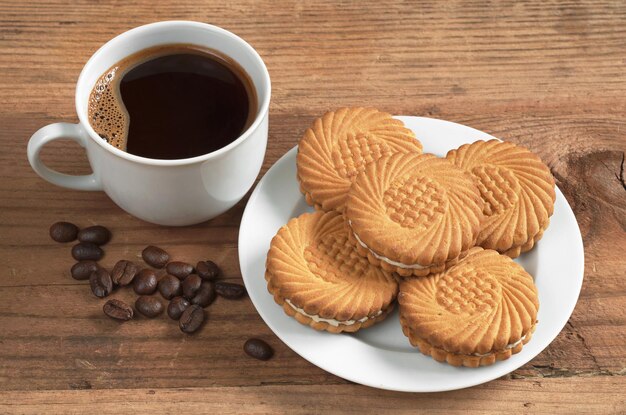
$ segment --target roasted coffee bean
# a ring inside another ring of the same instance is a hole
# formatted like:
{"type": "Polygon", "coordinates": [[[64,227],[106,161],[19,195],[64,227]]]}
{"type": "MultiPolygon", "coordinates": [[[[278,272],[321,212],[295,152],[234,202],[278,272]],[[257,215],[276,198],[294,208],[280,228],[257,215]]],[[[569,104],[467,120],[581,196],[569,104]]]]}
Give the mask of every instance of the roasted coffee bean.
{"type": "Polygon", "coordinates": [[[193,333],[199,329],[202,325],[205,319],[205,313],[202,307],[195,305],[191,305],[187,307],[180,317],[179,322],[179,326],[182,331],[189,334],[193,333]]]}
{"type": "Polygon", "coordinates": [[[192,304],[184,297],[178,296],[172,299],[169,304],[167,308],[167,313],[170,318],[174,320],[179,320],[184,310],[192,304]]]}
{"type": "Polygon", "coordinates": [[[98,265],[95,261],[88,260],[84,261],[80,261],[73,265],[70,272],[72,277],[77,280],[85,280],[89,279],[92,273],[98,269],[98,265]]]}
{"type": "Polygon", "coordinates": [[[153,246],[147,246],[142,252],[142,257],[145,262],[149,265],[159,269],[165,267],[169,261],[170,257],[168,253],[160,248],[153,246]]]}
{"type": "Polygon", "coordinates": [[[215,289],[218,295],[225,298],[230,299],[236,299],[240,298],[244,295],[246,291],[244,286],[239,284],[219,281],[215,285],[215,289]]]}
{"type": "Polygon", "coordinates": [[[109,242],[111,238],[111,233],[105,226],[95,225],[97,226],[92,226],[82,229],[78,234],[78,240],[81,242],[87,242],[95,244],[100,246],[105,244],[109,242]]]}
{"type": "Polygon", "coordinates": [[[163,310],[163,305],[159,299],[153,296],[141,296],[136,299],[135,306],[136,310],[145,316],[151,318],[153,318],[161,314],[163,310]]]}
{"type": "Polygon", "coordinates": [[[182,293],[182,288],[181,283],[179,279],[173,276],[168,274],[159,280],[158,289],[162,296],[166,299],[170,299],[176,296],[180,296],[182,293]]]}
{"type": "Polygon", "coordinates": [[[193,274],[188,276],[183,282],[182,284],[183,296],[188,299],[192,299],[196,294],[200,288],[203,281],[198,275],[193,274]]]}
{"type": "Polygon", "coordinates": [[[156,274],[153,270],[147,268],[142,270],[137,274],[133,280],[133,288],[135,292],[140,295],[149,295],[155,292],[157,288],[158,280],[156,274]]]}
{"type": "Polygon", "coordinates": [[[193,265],[183,262],[175,261],[167,264],[166,269],[167,273],[173,275],[181,280],[183,280],[190,275],[193,271],[193,265]]]}
{"type": "Polygon", "coordinates": [[[49,232],[50,236],[54,241],[62,243],[74,241],[77,237],[79,230],[77,226],[71,223],[67,222],[60,221],[55,223],[50,227],[49,232]]]}
{"type": "Polygon", "coordinates": [[[214,279],[218,277],[220,270],[218,266],[214,262],[210,261],[199,261],[196,266],[196,271],[199,276],[204,279],[214,279]]]}
{"type": "Polygon", "coordinates": [[[115,265],[111,272],[111,277],[114,283],[118,285],[124,286],[128,285],[132,282],[139,270],[137,265],[130,261],[124,260],[119,260],[115,265]]]}
{"type": "Polygon", "coordinates": [[[260,339],[253,338],[246,341],[243,348],[245,353],[254,358],[261,360],[267,360],[272,357],[274,352],[270,345],[264,341],[260,339]]]}
{"type": "Polygon", "coordinates": [[[113,283],[109,272],[99,266],[98,269],[92,273],[89,279],[91,289],[94,295],[101,298],[108,296],[112,291],[113,287],[113,283]]]}
{"type": "Polygon", "coordinates": [[[134,313],[132,307],[124,302],[120,300],[116,299],[111,299],[106,302],[103,307],[103,310],[106,315],[114,319],[119,320],[127,321],[133,318],[134,313]]]}
{"type": "Polygon", "coordinates": [[[198,291],[195,296],[191,299],[191,303],[202,307],[206,307],[212,303],[216,299],[215,284],[210,281],[203,281],[198,291]]]}
{"type": "Polygon", "coordinates": [[[72,247],[71,253],[74,258],[79,261],[84,260],[89,260],[98,261],[104,256],[104,252],[99,246],[92,243],[80,242],[72,247]]]}

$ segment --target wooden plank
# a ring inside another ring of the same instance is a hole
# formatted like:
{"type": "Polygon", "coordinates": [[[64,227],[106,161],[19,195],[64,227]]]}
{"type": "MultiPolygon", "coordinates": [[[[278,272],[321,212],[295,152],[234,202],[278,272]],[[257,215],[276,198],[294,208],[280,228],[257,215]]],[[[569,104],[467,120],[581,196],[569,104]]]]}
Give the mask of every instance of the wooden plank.
{"type": "Polygon", "coordinates": [[[622,377],[497,381],[474,388],[457,391],[425,394],[384,391],[356,385],[271,385],[251,387],[233,387],[166,389],[94,390],[74,391],[0,392],[0,412],[8,414],[58,414],[68,414],[94,412],[105,415],[131,412],[135,414],[150,413],[167,413],[274,414],[278,413],[299,414],[324,413],[359,414],[365,413],[388,414],[430,413],[443,414],[467,414],[535,413],[566,414],[591,413],[624,413],[626,409],[626,397],[623,392],[626,385],[626,379],[622,377]]]}
{"type": "Polygon", "coordinates": [[[267,61],[274,80],[275,106],[297,112],[312,108],[359,103],[364,96],[375,106],[400,105],[411,108],[418,98],[468,95],[500,100],[523,99],[539,100],[554,96],[602,92],[616,99],[623,97],[622,70],[625,5],[622,1],[520,3],[514,7],[503,1],[486,6],[479,2],[454,2],[443,8],[435,1],[417,5],[409,3],[354,2],[335,4],[324,2],[282,2],[278,5],[271,1],[224,4],[184,0],[152,6],[149,2],[105,3],[93,8],[89,2],[76,2],[70,9],[62,2],[49,2],[44,9],[30,2],[5,2],[0,11],[10,22],[3,28],[4,50],[17,56],[3,64],[9,77],[3,77],[0,85],[9,92],[6,99],[23,102],[17,110],[25,110],[26,104],[59,112],[24,79],[51,86],[63,94],[67,108],[72,108],[71,86],[86,58],[99,46],[114,35],[143,22],[175,18],[183,18],[211,22],[238,33],[258,49],[267,61]],[[38,66],[36,73],[26,73],[15,69],[38,66]],[[106,24],[94,24],[106,17],[106,24]],[[41,65],[42,58],[52,65],[41,65]],[[41,45],[44,33],[46,46],[41,45]]]}

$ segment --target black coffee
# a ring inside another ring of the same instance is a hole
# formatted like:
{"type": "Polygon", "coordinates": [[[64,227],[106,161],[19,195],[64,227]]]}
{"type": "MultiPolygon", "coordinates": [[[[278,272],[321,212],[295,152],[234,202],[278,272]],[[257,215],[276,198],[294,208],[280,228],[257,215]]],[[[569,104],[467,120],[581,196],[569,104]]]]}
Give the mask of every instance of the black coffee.
{"type": "Polygon", "coordinates": [[[161,46],[144,50],[126,58],[109,69],[98,79],[90,96],[89,105],[89,120],[91,125],[100,136],[112,145],[131,154],[158,159],[181,159],[203,155],[223,147],[235,140],[250,126],[256,114],[257,106],[256,94],[249,76],[236,62],[216,52],[191,45],[178,45],[161,46]]]}

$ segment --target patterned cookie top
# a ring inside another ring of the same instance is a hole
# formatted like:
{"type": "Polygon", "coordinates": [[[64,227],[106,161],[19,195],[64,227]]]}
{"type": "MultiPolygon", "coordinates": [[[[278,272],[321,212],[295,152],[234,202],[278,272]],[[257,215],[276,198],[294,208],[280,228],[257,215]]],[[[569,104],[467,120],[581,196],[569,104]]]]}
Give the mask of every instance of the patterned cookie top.
{"type": "Polygon", "coordinates": [[[368,166],[357,178],[349,192],[345,214],[355,235],[376,254],[406,265],[418,264],[424,266],[443,263],[456,257],[473,246],[480,227],[482,216],[482,203],[478,189],[468,174],[445,160],[430,154],[407,153],[384,157],[368,166]]]}
{"type": "Polygon", "coordinates": [[[276,289],[282,298],[286,299],[309,314],[342,321],[355,320],[374,315],[378,312],[387,308],[395,298],[398,290],[398,283],[392,275],[372,265],[364,258],[358,255],[354,247],[348,240],[347,228],[341,215],[336,212],[319,212],[307,213],[291,220],[281,228],[271,242],[266,265],[270,278],[268,282],[276,289]]]}
{"type": "Polygon", "coordinates": [[[450,352],[468,355],[475,354],[484,354],[494,351],[500,351],[522,339],[529,332],[536,321],[538,308],[537,290],[532,278],[523,268],[508,257],[497,252],[476,247],[471,249],[466,258],[448,270],[430,277],[407,280],[401,284],[399,297],[401,320],[413,334],[432,345],[450,352]]]}
{"type": "Polygon", "coordinates": [[[421,153],[422,145],[415,137],[411,130],[407,129],[402,122],[391,117],[391,115],[372,108],[342,108],[336,111],[327,113],[322,117],[315,120],[311,128],[307,129],[299,144],[297,159],[298,178],[303,192],[309,195],[313,202],[324,210],[332,210],[343,211],[346,196],[351,184],[365,165],[390,154],[413,152],[421,153]]]}
{"type": "Polygon", "coordinates": [[[448,153],[446,159],[469,172],[479,187],[484,203],[483,211],[486,216],[476,243],[482,247],[505,252],[511,248],[523,245],[532,239],[546,228],[554,209],[555,195],[555,181],[548,168],[539,157],[525,148],[506,142],[491,140],[464,145],[448,153]]]}

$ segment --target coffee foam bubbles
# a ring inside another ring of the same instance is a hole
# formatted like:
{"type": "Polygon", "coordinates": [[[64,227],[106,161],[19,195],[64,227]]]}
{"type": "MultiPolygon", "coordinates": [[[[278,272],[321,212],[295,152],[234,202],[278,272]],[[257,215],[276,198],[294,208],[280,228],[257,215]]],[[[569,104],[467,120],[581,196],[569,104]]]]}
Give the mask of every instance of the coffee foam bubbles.
{"type": "Polygon", "coordinates": [[[88,112],[89,122],[98,135],[112,145],[122,150],[126,150],[129,122],[129,116],[121,98],[119,85],[123,74],[119,66],[115,66],[103,74],[97,81],[90,95],[88,106],[88,112]]]}

